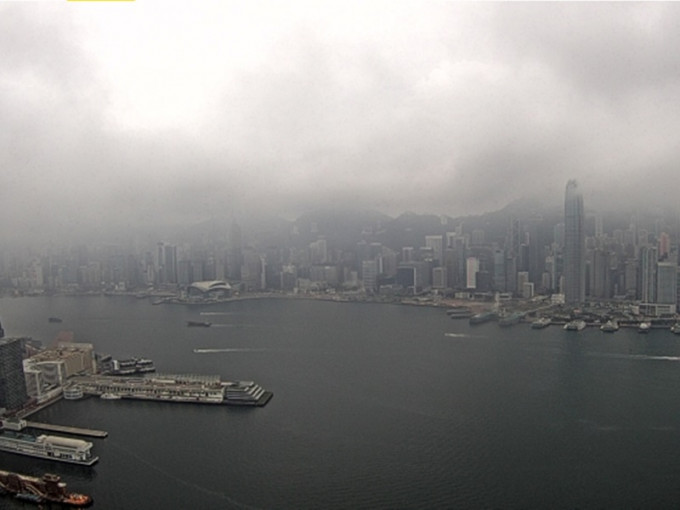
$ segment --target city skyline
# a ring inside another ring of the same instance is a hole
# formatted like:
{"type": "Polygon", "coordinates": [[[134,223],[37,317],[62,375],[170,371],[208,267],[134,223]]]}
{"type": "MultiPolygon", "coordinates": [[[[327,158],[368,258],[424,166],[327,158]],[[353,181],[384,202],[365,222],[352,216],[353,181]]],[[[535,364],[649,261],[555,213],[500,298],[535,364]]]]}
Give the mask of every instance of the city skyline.
{"type": "Polygon", "coordinates": [[[540,295],[576,309],[588,302],[612,299],[634,301],[647,313],[657,316],[675,313],[678,300],[678,247],[679,217],[633,215],[613,223],[596,214],[586,221],[582,191],[574,179],[566,183],[563,214],[547,213],[528,203],[486,215],[447,221],[431,216],[405,215],[395,219],[379,215],[356,216],[322,215],[279,226],[285,230],[254,240],[235,222],[218,239],[199,232],[191,243],[167,240],[139,245],[94,244],[66,247],[19,257],[6,251],[0,253],[0,288],[15,294],[92,292],[125,293],[168,292],[180,299],[194,299],[191,294],[214,286],[195,282],[225,281],[214,288],[227,294],[244,292],[325,293],[344,292],[397,300],[416,294],[443,297],[489,296],[497,292],[508,298],[531,299],[540,295]]]}
{"type": "Polygon", "coordinates": [[[199,5],[148,1],[120,3],[16,2],[0,5],[0,53],[4,64],[0,76],[0,167],[5,178],[0,209],[0,234],[6,241],[55,238],[176,225],[185,226],[222,216],[248,217],[261,212],[291,218],[322,207],[374,209],[392,215],[408,210],[456,217],[496,210],[526,195],[552,203],[560,201],[563,182],[574,177],[584,186],[586,203],[605,207],[676,203],[671,183],[680,158],[673,135],[680,126],[673,107],[678,97],[677,55],[666,50],[676,42],[680,7],[675,4],[629,4],[405,3],[333,3],[251,4],[205,1],[199,5]]]}

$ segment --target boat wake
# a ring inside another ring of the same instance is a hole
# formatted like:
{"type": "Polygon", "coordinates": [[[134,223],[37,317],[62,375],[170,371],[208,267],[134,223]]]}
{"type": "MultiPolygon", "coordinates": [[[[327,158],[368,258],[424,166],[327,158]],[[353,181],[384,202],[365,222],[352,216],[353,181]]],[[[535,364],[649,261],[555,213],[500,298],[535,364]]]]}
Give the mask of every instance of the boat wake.
{"type": "Polygon", "coordinates": [[[272,349],[260,348],[200,348],[198,349],[193,349],[193,352],[198,354],[219,353],[242,352],[264,352],[272,349]]]}
{"type": "Polygon", "coordinates": [[[606,353],[589,353],[590,356],[604,357],[618,359],[648,360],[659,361],[680,361],[680,356],[651,355],[637,354],[628,354],[606,353]]]}
{"type": "Polygon", "coordinates": [[[451,338],[480,338],[483,336],[479,335],[474,335],[463,333],[444,333],[444,336],[451,338]]]}

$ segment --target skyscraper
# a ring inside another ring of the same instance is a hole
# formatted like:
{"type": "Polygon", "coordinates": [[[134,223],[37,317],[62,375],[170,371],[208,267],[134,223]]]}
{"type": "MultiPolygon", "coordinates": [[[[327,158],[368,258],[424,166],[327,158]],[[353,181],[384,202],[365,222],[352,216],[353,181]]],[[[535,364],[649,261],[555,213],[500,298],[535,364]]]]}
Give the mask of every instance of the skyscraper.
{"type": "Polygon", "coordinates": [[[13,338],[2,338],[0,341],[0,408],[4,408],[7,410],[15,410],[21,408],[28,398],[23,368],[23,343],[21,339],[13,338]]]}
{"type": "Polygon", "coordinates": [[[576,181],[571,180],[567,183],[565,197],[565,229],[564,252],[564,287],[565,303],[575,305],[585,302],[585,239],[583,198],[576,181]]]}

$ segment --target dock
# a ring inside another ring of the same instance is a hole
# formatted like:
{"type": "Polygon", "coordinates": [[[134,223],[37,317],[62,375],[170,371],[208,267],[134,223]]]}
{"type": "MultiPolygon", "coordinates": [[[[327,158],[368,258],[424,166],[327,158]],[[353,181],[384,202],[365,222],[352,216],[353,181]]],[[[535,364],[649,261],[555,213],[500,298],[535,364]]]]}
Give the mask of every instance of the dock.
{"type": "Polygon", "coordinates": [[[98,438],[104,438],[108,436],[108,432],[99,430],[89,429],[76,427],[57,425],[30,421],[26,421],[26,426],[29,427],[48,431],[66,433],[76,435],[98,438]]]}

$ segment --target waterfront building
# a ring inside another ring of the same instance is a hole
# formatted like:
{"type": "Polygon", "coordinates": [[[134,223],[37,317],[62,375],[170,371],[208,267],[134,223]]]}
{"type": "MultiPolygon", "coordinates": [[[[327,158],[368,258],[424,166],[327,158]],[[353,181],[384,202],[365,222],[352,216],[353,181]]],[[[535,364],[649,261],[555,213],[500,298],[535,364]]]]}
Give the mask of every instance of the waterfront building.
{"type": "Polygon", "coordinates": [[[19,409],[25,404],[28,398],[24,373],[23,370],[23,358],[24,350],[23,339],[17,338],[2,338],[0,341],[0,408],[10,411],[19,409]]]}
{"type": "Polygon", "coordinates": [[[585,289],[586,285],[585,274],[585,237],[583,197],[576,181],[571,179],[567,184],[565,195],[565,215],[564,264],[564,291],[566,304],[573,305],[582,304],[585,300],[585,289]]]}
{"type": "Polygon", "coordinates": [[[668,304],[677,305],[677,285],[678,267],[676,264],[669,262],[659,262],[657,266],[657,297],[656,302],[662,304],[668,304]]]}

